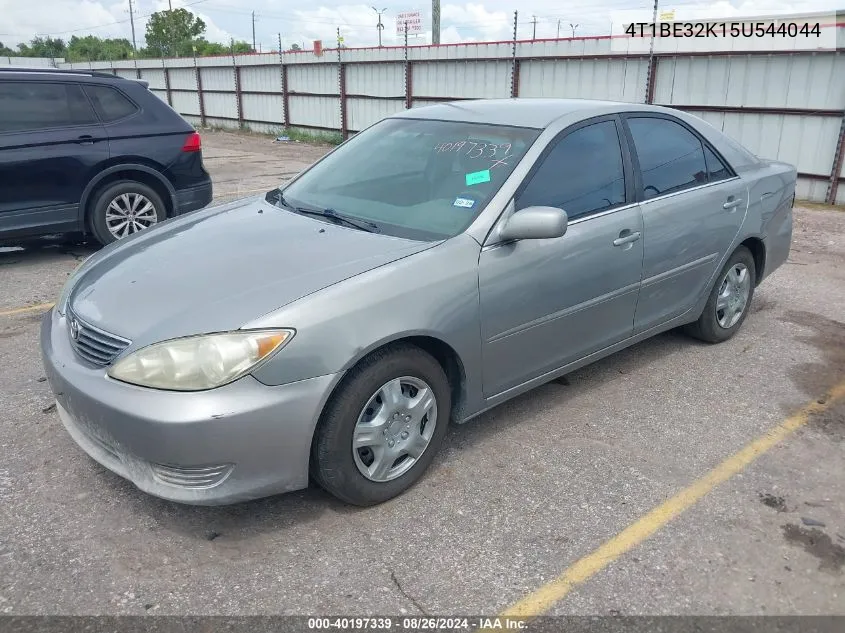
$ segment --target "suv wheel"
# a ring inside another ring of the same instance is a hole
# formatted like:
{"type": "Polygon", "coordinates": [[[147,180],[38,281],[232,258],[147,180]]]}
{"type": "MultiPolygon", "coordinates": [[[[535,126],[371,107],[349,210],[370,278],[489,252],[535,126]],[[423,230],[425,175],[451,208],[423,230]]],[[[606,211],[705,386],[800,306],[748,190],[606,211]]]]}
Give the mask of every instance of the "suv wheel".
{"type": "Polygon", "coordinates": [[[150,227],[166,218],[165,206],[159,195],[152,188],[142,183],[128,180],[113,183],[99,192],[93,204],[91,216],[91,228],[94,235],[99,242],[105,245],[150,227]]]}

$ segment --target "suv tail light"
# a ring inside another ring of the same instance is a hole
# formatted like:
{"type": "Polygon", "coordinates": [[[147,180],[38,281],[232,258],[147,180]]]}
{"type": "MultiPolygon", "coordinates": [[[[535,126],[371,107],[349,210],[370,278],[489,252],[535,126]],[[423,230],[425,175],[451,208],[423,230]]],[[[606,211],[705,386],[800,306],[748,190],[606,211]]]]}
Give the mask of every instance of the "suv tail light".
{"type": "Polygon", "coordinates": [[[182,152],[194,152],[201,151],[201,138],[198,132],[192,132],[187,138],[182,148],[182,152]]]}

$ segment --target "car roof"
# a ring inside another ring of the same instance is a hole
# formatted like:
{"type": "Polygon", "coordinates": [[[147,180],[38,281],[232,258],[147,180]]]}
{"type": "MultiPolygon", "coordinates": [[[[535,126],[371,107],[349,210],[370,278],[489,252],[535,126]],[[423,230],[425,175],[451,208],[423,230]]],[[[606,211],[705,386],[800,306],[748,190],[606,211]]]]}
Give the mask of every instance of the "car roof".
{"type": "Polygon", "coordinates": [[[559,119],[566,117],[573,119],[585,119],[605,114],[630,111],[678,112],[661,107],[627,102],[581,99],[519,98],[514,99],[487,99],[455,101],[415,108],[395,114],[394,118],[412,118],[506,125],[544,129],[559,119]]]}
{"type": "Polygon", "coordinates": [[[0,67],[0,77],[13,77],[15,78],[53,80],[54,82],[57,78],[70,79],[77,79],[81,77],[115,80],[119,81],[126,79],[120,76],[110,73],[91,70],[73,69],[63,69],[39,67],[35,67],[15,66],[16,67],[0,67]]]}

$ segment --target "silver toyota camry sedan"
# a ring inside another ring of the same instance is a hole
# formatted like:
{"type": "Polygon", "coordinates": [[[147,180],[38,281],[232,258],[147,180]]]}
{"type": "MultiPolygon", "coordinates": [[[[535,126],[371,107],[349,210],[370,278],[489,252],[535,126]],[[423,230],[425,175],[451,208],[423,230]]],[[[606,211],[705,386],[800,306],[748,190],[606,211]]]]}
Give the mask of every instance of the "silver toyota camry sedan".
{"type": "Polygon", "coordinates": [[[154,496],[191,504],[223,504],[304,488],[311,479],[347,503],[366,505],[389,500],[414,484],[433,461],[450,422],[463,422],[527,390],[663,331],[682,326],[699,339],[717,344],[733,336],[746,318],[756,285],[786,261],[790,246],[796,170],[792,165],[760,159],[697,117],[662,107],[582,100],[480,100],[424,107],[399,113],[354,136],[290,182],[267,193],[173,219],[108,246],[87,260],[71,277],[41,329],[42,356],[62,421],[73,439],[94,459],[154,496]]]}

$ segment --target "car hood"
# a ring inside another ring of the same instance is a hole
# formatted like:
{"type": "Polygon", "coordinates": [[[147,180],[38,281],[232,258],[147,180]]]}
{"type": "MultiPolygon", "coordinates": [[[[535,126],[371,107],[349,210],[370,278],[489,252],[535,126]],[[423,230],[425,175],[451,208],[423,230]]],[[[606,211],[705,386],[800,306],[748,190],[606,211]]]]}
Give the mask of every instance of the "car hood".
{"type": "Polygon", "coordinates": [[[132,348],[169,338],[236,329],[264,314],[328,286],[436,245],[355,230],[306,217],[272,206],[262,198],[251,198],[170,220],[110,246],[94,256],[75,283],[68,302],[76,316],[90,324],[133,341],[132,348]]]}

